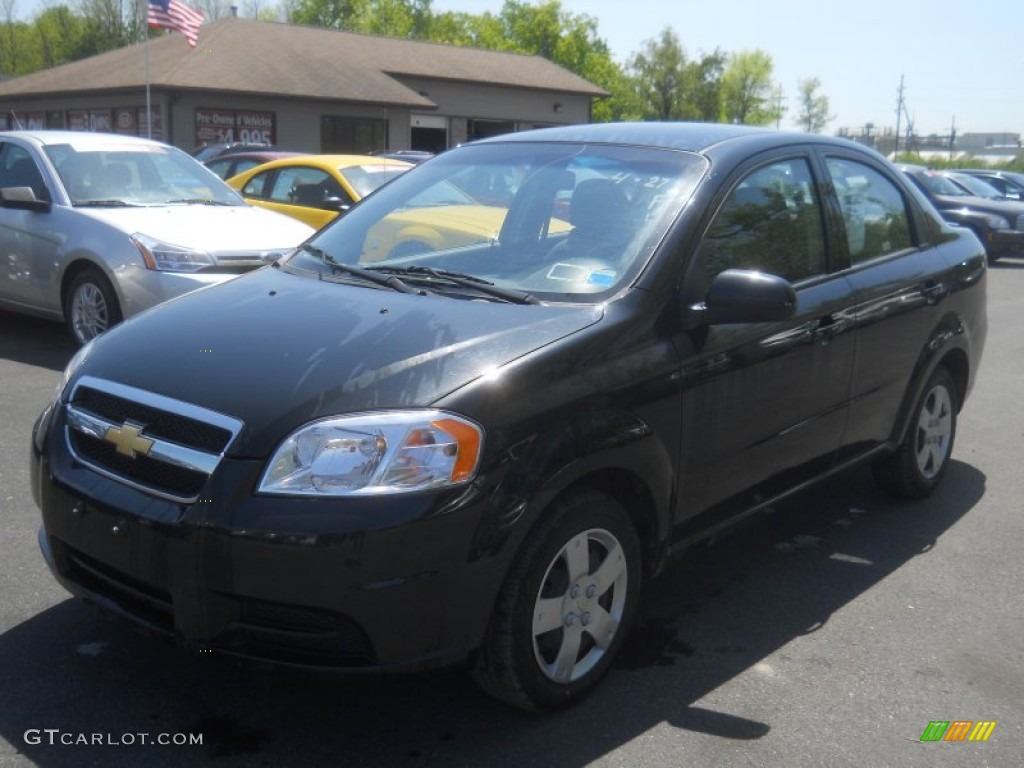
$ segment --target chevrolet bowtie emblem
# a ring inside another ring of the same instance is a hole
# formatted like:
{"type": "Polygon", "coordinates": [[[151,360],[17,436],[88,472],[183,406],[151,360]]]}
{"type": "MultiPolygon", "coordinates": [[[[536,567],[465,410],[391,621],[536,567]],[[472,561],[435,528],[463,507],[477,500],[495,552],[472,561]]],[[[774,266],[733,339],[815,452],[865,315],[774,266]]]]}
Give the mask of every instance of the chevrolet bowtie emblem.
{"type": "Polygon", "coordinates": [[[116,446],[117,453],[134,459],[137,454],[147,455],[152,447],[154,441],[140,436],[143,426],[126,422],[120,427],[112,427],[107,429],[104,439],[116,446]]]}

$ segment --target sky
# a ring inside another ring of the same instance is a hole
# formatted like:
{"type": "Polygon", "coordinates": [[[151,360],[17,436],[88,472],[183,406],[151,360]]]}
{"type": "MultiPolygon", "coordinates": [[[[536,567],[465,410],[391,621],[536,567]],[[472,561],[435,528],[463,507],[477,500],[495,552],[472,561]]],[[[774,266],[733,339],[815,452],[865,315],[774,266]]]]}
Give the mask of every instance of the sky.
{"type": "MultiPolygon", "coordinates": [[[[1024,0],[856,0],[851,2],[791,0],[562,0],[563,9],[597,18],[599,36],[608,43],[618,63],[624,63],[667,26],[674,28],[689,57],[721,49],[727,53],[760,48],[774,59],[774,81],[781,86],[789,110],[779,127],[796,128],[799,81],[816,76],[821,82],[820,93],[830,98],[831,132],[840,127],[895,126],[900,79],[903,75],[905,104],[919,135],[947,134],[954,120],[957,132],[1024,132],[1024,0]]],[[[499,12],[503,0],[433,0],[433,11],[499,12]]]]}
{"type": "MultiPolygon", "coordinates": [[[[608,43],[616,60],[623,64],[666,26],[673,28],[691,58],[720,48],[727,53],[760,48],[774,59],[773,80],[782,88],[787,112],[779,127],[796,128],[799,81],[814,77],[821,81],[820,93],[828,97],[833,118],[827,129],[895,126],[900,80],[903,76],[905,107],[919,135],[948,134],[954,122],[957,132],[1024,132],[1024,0],[859,0],[839,3],[834,0],[568,0],[560,0],[567,11],[597,18],[599,36],[608,43]]],[[[433,0],[433,11],[499,12],[504,0],[433,0]]],[[[29,18],[48,0],[15,0],[18,17],[29,18]]]]}

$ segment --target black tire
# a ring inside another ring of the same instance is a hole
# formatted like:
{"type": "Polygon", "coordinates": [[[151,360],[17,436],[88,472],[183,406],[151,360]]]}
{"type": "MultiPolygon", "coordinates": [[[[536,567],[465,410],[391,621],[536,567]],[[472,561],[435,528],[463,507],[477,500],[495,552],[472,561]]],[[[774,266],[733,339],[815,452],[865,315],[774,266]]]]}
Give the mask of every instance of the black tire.
{"type": "Polygon", "coordinates": [[[475,681],[488,693],[514,706],[533,711],[551,710],[570,705],[589,693],[608,671],[636,613],[640,578],[640,546],[634,529],[622,506],[603,494],[592,491],[574,492],[556,502],[524,543],[507,575],[474,670],[475,681]],[[582,544],[586,545],[585,561],[578,559],[582,544]]]}
{"type": "Polygon", "coordinates": [[[64,300],[64,315],[67,326],[76,343],[82,345],[122,320],[122,314],[116,294],[106,277],[97,268],[89,267],[79,271],[68,287],[64,300]]]}
{"type": "Polygon", "coordinates": [[[947,469],[955,438],[958,407],[957,388],[947,368],[939,367],[931,375],[915,407],[913,421],[902,443],[895,452],[877,460],[872,467],[876,481],[883,489],[899,497],[917,499],[925,498],[938,486],[947,469]]]}

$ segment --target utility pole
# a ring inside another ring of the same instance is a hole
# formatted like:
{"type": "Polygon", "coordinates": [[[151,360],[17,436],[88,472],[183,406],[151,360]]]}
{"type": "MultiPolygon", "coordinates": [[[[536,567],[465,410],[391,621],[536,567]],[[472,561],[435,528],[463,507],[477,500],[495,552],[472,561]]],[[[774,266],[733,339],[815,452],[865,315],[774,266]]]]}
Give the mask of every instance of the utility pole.
{"type": "Polygon", "coordinates": [[[780,126],[782,111],[783,92],[780,84],[776,86],[775,99],[776,123],[776,129],[778,130],[780,126]]]}
{"type": "Polygon", "coordinates": [[[956,135],[955,114],[952,118],[951,129],[950,127],[949,150],[949,158],[952,162],[954,156],[956,135]]]}
{"type": "Polygon", "coordinates": [[[895,137],[895,143],[893,155],[894,162],[899,152],[899,143],[901,124],[901,119],[904,109],[904,75],[901,75],[900,84],[898,92],[897,119],[895,137]]]}

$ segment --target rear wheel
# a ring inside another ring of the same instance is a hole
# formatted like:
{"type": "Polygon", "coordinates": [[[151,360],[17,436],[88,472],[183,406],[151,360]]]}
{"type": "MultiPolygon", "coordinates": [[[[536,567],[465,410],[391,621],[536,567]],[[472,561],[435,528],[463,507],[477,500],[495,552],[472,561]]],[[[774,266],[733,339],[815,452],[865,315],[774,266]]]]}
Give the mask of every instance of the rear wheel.
{"type": "Polygon", "coordinates": [[[571,704],[586,695],[607,673],[635,615],[640,575],[640,549],[635,530],[621,506],[603,494],[589,491],[570,494],[555,504],[544,522],[530,535],[509,572],[473,673],[484,691],[523,709],[548,710],[571,704]]]}
{"type": "Polygon", "coordinates": [[[122,316],[116,294],[106,277],[97,268],[89,267],[79,272],[71,282],[66,295],[64,305],[64,313],[67,325],[76,342],[80,345],[85,343],[122,320],[122,316]]]}
{"type": "Polygon", "coordinates": [[[929,495],[940,482],[948,465],[956,432],[957,410],[957,391],[952,378],[946,368],[940,366],[930,377],[915,408],[915,420],[903,442],[895,452],[876,461],[873,466],[875,478],[881,487],[898,496],[910,498],[923,498],[929,495]]]}

